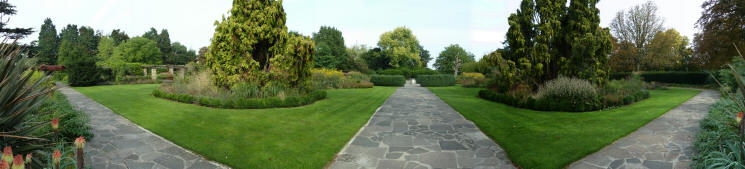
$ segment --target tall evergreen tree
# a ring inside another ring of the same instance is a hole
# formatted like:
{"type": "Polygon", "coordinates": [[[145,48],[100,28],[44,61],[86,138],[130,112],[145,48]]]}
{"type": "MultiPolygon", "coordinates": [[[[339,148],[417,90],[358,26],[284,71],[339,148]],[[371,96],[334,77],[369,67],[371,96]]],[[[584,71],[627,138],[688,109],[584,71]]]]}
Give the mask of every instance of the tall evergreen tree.
{"type": "Polygon", "coordinates": [[[285,24],[286,15],[282,5],[282,1],[268,0],[234,0],[230,14],[227,18],[223,17],[222,21],[216,23],[215,33],[206,56],[206,64],[213,72],[213,79],[216,85],[226,88],[238,83],[245,82],[256,84],[262,87],[269,85],[284,85],[294,87],[306,83],[310,73],[310,69],[315,46],[313,42],[306,37],[294,35],[290,36],[285,24]]]}
{"type": "Polygon", "coordinates": [[[609,68],[607,64],[608,55],[612,49],[612,44],[609,29],[602,29],[599,25],[600,23],[599,10],[595,7],[599,0],[572,0],[568,9],[568,13],[563,22],[562,31],[563,41],[558,45],[561,56],[565,56],[566,63],[562,64],[560,74],[586,79],[597,84],[601,84],[606,81],[609,75],[609,68]]]}
{"type": "Polygon", "coordinates": [[[316,33],[313,33],[312,39],[316,44],[316,50],[315,55],[313,58],[314,63],[314,67],[319,67],[334,69],[349,70],[352,68],[353,64],[346,51],[346,48],[342,32],[335,28],[328,26],[321,26],[320,30],[316,33]]]}
{"type": "Polygon", "coordinates": [[[163,63],[171,64],[175,64],[173,63],[168,63],[169,57],[173,57],[171,42],[169,34],[167,30],[165,29],[163,29],[159,35],[157,41],[156,41],[158,45],[157,45],[163,55],[163,63]]]}
{"type": "Polygon", "coordinates": [[[57,63],[57,57],[59,46],[59,38],[55,26],[50,18],[46,18],[43,25],[41,27],[38,38],[38,53],[37,57],[39,58],[39,63],[44,64],[53,65],[57,63]]]}
{"type": "Polygon", "coordinates": [[[612,44],[608,30],[599,27],[599,11],[595,6],[599,0],[571,0],[569,8],[566,4],[567,0],[523,0],[517,12],[510,15],[508,22],[510,26],[507,33],[506,49],[503,57],[498,55],[497,63],[503,83],[499,84],[501,89],[510,89],[516,85],[529,85],[534,88],[549,80],[556,78],[560,75],[576,77],[587,79],[597,83],[603,83],[607,77],[608,68],[607,63],[607,56],[612,48],[612,44]]]}
{"type": "Polygon", "coordinates": [[[8,22],[10,21],[9,17],[16,14],[15,6],[10,4],[7,0],[0,0],[0,33],[12,39],[20,39],[24,37],[33,33],[33,29],[31,28],[8,28],[8,22]]]}
{"type": "Polygon", "coordinates": [[[423,46],[419,45],[420,53],[419,52],[420,59],[422,63],[422,67],[425,68],[429,65],[428,64],[432,59],[432,58],[429,51],[425,49],[424,48],[423,46]]]}

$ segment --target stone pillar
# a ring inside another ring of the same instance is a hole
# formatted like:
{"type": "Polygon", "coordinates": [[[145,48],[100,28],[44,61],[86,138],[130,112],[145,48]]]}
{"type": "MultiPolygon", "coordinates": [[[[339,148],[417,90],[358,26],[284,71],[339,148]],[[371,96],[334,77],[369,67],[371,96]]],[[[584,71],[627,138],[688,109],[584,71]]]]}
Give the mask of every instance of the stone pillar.
{"type": "Polygon", "coordinates": [[[157,70],[154,66],[152,69],[151,67],[151,78],[153,81],[157,80],[157,70]]]}
{"type": "Polygon", "coordinates": [[[184,78],[185,74],[185,67],[183,67],[179,69],[179,76],[182,78],[184,78]]]}
{"type": "Polygon", "coordinates": [[[169,66],[168,68],[169,72],[170,75],[174,75],[174,68],[169,66]]]}
{"type": "Polygon", "coordinates": [[[147,77],[148,73],[147,72],[147,68],[144,68],[142,69],[145,77],[147,77]]]}

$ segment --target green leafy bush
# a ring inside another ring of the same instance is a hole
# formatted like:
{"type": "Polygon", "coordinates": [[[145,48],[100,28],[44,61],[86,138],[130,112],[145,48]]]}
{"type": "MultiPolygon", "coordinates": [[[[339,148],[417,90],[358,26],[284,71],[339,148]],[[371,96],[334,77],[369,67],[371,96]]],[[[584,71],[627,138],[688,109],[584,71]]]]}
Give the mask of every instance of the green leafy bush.
{"type": "Polygon", "coordinates": [[[370,82],[371,82],[376,86],[403,86],[406,82],[406,80],[404,76],[400,75],[372,75],[371,78],[370,82]]]}
{"type": "Polygon", "coordinates": [[[419,85],[426,87],[434,87],[449,86],[453,86],[456,84],[456,80],[454,76],[452,75],[442,74],[440,75],[420,75],[416,77],[416,80],[419,85]]]}
{"type": "Polygon", "coordinates": [[[100,73],[98,73],[102,71],[95,64],[95,62],[91,60],[80,60],[75,62],[69,63],[66,70],[68,74],[68,81],[71,86],[90,86],[95,85],[99,83],[103,80],[100,73]]]}
{"type": "Polygon", "coordinates": [[[260,109],[265,108],[288,107],[295,107],[309,104],[327,97],[326,91],[315,91],[303,96],[272,97],[264,98],[230,98],[230,99],[206,97],[195,97],[184,94],[173,94],[161,91],[160,89],[157,89],[152,92],[153,96],[157,97],[190,104],[195,103],[203,106],[219,108],[242,109],[260,109]]]}

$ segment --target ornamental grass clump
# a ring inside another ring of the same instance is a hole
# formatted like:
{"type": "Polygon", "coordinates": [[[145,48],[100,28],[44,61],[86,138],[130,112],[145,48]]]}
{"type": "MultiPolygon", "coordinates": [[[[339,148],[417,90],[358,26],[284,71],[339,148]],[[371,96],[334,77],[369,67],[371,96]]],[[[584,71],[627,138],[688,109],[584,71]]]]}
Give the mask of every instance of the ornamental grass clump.
{"type": "Polygon", "coordinates": [[[560,105],[564,106],[558,110],[565,110],[583,111],[597,109],[600,105],[598,97],[597,89],[588,81],[576,78],[562,77],[546,82],[544,85],[540,86],[534,97],[540,100],[546,100],[551,102],[566,103],[560,105]]]}

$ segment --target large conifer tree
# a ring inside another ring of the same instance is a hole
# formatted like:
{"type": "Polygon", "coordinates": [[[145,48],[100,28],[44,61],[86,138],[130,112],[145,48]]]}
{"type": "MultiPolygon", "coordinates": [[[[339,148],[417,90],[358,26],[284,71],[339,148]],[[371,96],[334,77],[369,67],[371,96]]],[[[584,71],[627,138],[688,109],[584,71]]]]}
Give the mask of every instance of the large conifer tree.
{"type": "Polygon", "coordinates": [[[41,27],[39,34],[38,41],[38,53],[37,57],[39,58],[39,63],[42,64],[54,65],[57,61],[57,52],[59,48],[59,38],[55,26],[52,22],[50,18],[46,18],[44,23],[41,27]]]}

